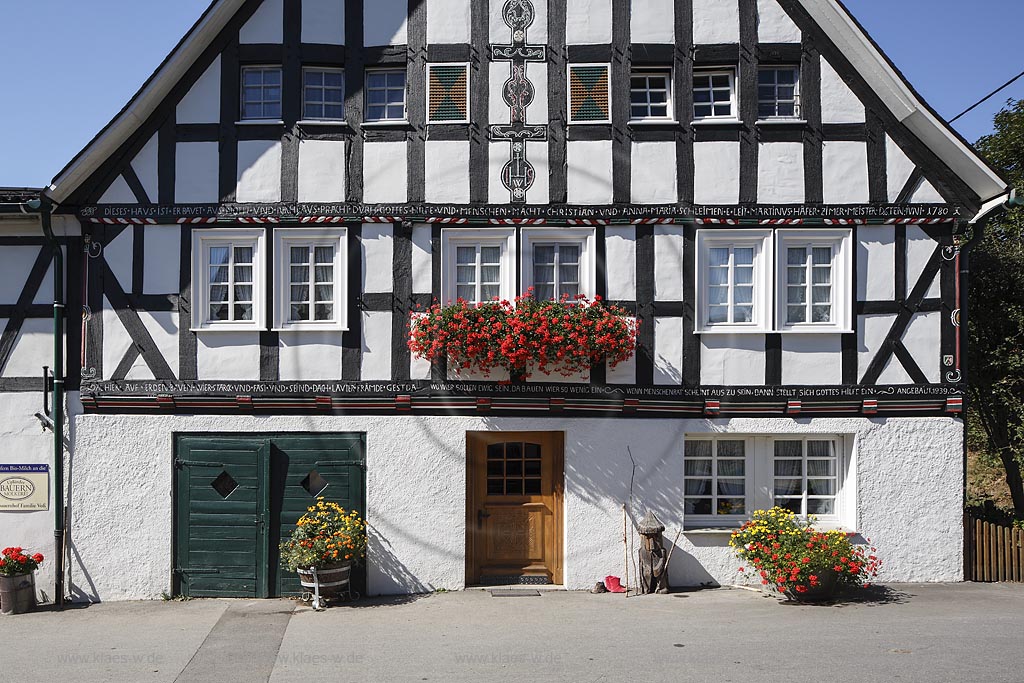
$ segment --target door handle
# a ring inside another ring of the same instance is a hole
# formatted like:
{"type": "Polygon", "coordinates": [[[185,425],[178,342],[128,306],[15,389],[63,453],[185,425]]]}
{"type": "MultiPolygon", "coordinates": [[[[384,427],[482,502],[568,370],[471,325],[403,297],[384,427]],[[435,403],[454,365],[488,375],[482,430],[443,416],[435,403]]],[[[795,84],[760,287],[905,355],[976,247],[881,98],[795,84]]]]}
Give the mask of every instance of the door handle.
{"type": "Polygon", "coordinates": [[[484,519],[490,517],[490,513],[489,513],[482,509],[480,509],[477,516],[478,520],[478,529],[482,529],[484,519]]]}

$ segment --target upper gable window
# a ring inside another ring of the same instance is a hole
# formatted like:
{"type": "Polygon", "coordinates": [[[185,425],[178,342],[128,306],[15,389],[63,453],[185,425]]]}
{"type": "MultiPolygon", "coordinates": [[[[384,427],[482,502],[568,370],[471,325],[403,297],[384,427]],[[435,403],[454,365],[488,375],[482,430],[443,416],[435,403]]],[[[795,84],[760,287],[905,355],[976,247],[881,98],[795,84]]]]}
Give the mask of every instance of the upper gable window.
{"type": "Polygon", "coordinates": [[[320,68],[305,68],[303,71],[304,89],[303,118],[309,120],[344,120],[345,116],[344,72],[340,69],[320,68]]]}
{"type": "Polygon", "coordinates": [[[631,74],[630,91],[631,121],[662,120],[671,120],[673,115],[671,100],[671,69],[660,69],[654,70],[648,69],[635,71],[631,74]]]}
{"type": "Polygon", "coordinates": [[[698,120],[703,119],[736,119],[738,110],[735,83],[735,70],[730,68],[718,70],[696,70],[693,75],[694,118],[698,120]]]}
{"type": "Polygon", "coordinates": [[[611,122],[609,79],[609,64],[570,64],[569,69],[569,123],[583,123],[606,124],[611,122]]]}
{"type": "Polygon", "coordinates": [[[346,304],[347,300],[347,229],[342,228],[280,229],[274,231],[275,252],[275,329],[284,331],[301,330],[347,330],[346,304]]]}
{"type": "Polygon", "coordinates": [[[430,64],[426,66],[428,71],[427,114],[427,123],[469,123],[469,103],[468,94],[469,64],[430,64]]]}
{"type": "Polygon", "coordinates": [[[406,69],[383,69],[367,70],[366,75],[366,114],[365,118],[366,122],[389,121],[404,121],[406,117],[406,69]]]}
{"type": "Polygon", "coordinates": [[[758,115],[760,119],[779,118],[798,118],[800,114],[799,83],[799,69],[794,66],[773,66],[760,68],[758,76],[758,115]]]}
{"type": "Polygon", "coordinates": [[[193,231],[193,308],[193,330],[261,330],[265,328],[264,307],[265,272],[263,250],[265,235],[264,230],[215,229],[193,231]]]}
{"type": "Polygon", "coordinates": [[[241,116],[242,120],[280,120],[282,116],[282,71],[280,66],[252,66],[242,68],[242,107],[241,116]]]}

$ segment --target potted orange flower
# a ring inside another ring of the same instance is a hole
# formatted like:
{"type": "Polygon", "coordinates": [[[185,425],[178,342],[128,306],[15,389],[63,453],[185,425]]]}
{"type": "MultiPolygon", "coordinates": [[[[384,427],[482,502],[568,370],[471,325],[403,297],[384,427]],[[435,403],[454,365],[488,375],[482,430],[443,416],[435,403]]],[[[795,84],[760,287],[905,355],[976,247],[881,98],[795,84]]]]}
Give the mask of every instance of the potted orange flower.
{"type": "Polygon", "coordinates": [[[316,501],[297,522],[289,540],[281,544],[281,562],[286,568],[299,574],[301,585],[311,591],[316,588],[320,597],[326,599],[344,594],[350,594],[351,567],[365,557],[367,543],[366,524],[357,511],[348,511],[337,504],[318,497],[316,501]]]}
{"type": "Polygon", "coordinates": [[[36,606],[36,596],[34,572],[45,559],[40,553],[30,554],[20,547],[7,547],[0,554],[0,614],[18,614],[30,611],[36,606]]]}

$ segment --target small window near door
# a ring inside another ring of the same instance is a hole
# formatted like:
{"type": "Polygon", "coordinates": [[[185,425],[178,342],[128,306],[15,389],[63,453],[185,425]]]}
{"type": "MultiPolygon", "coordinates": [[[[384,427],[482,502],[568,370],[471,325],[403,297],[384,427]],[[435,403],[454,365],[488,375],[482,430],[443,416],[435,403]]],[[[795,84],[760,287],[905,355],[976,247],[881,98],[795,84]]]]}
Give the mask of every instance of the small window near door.
{"type": "Polygon", "coordinates": [[[487,494],[497,496],[529,496],[542,494],[542,471],[541,448],[539,444],[525,442],[491,443],[487,448],[487,494]]]}

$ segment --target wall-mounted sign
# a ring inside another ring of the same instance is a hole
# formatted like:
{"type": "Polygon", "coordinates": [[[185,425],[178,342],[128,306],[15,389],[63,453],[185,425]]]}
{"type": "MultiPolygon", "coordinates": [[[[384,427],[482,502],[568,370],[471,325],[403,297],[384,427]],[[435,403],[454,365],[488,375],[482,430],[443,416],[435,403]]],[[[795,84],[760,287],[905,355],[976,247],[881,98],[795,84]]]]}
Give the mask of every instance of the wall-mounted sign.
{"type": "Polygon", "coordinates": [[[34,464],[0,464],[0,511],[44,511],[49,509],[49,466],[34,464]]]}

